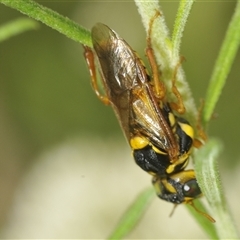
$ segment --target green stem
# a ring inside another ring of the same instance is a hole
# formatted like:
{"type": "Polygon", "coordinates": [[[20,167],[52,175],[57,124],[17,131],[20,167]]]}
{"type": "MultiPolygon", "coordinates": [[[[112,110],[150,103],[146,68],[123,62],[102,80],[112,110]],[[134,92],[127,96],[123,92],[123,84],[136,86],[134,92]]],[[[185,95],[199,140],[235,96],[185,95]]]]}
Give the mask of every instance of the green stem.
{"type": "Polygon", "coordinates": [[[205,125],[211,118],[216,105],[226,81],[228,75],[232,66],[233,62],[238,50],[240,42],[240,0],[239,0],[236,7],[235,12],[228,27],[223,43],[212,74],[210,81],[209,87],[207,88],[207,92],[205,100],[205,103],[203,111],[203,120],[205,125]]]}
{"type": "Polygon", "coordinates": [[[68,18],[61,15],[54,11],[35,2],[30,0],[0,0],[0,3],[2,3],[7,6],[13,8],[30,17],[35,19],[36,20],[40,21],[50,27],[65,35],[69,38],[73,40],[81,43],[90,47],[92,46],[90,32],[68,18]]]}

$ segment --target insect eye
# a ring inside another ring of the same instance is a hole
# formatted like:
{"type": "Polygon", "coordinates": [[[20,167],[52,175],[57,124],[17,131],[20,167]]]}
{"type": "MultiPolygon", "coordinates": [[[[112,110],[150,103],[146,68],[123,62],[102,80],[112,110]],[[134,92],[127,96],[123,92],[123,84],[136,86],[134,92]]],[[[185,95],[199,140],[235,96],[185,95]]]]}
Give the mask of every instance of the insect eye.
{"type": "Polygon", "coordinates": [[[183,193],[185,197],[196,198],[200,195],[201,195],[201,191],[197,183],[196,179],[194,179],[187,181],[183,186],[183,193]]]}

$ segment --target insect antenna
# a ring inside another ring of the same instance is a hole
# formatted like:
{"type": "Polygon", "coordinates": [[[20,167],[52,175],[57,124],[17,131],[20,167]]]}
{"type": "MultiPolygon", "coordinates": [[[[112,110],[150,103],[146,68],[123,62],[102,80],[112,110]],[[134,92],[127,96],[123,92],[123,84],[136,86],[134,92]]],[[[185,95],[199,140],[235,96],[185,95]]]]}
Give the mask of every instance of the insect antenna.
{"type": "Polygon", "coordinates": [[[172,217],[173,213],[174,213],[176,208],[178,205],[179,204],[174,204],[173,208],[169,215],[169,217],[172,217]]]}

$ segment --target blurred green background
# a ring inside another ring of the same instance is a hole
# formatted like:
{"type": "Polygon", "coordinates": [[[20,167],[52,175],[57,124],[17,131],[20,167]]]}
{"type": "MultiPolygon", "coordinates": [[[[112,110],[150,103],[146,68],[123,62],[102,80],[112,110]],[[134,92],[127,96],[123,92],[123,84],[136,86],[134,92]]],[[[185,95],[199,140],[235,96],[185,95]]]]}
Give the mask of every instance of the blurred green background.
{"type": "MultiPolygon", "coordinates": [[[[12,203],[12,198],[19,181],[33,164],[38,155],[68,139],[79,137],[87,140],[90,147],[92,143],[89,139],[100,138],[104,144],[105,139],[115,137],[125,141],[111,108],[103,105],[97,98],[91,88],[89,74],[83,56],[82,46],[39,22],[39,28],[19,35],[0,43],[0,136],[0,227],[4,225],[9,209],[12,203]]],[[[200,1],[195,3],[186,26],[182,44],[181,53],[186,58],[183,67],[198,106],[200,98],[204,98],[209,79],[222,41],[235,7],[235,1],[200,1]]],[[[116,31],[145,59],[144,50],[146,45],[145,34],[140,17],[133,2],[118,1],[106,2],[91,2],[69,1],[62,2],[44,1],[42,4],[73,20],[89,29],[97,22],[103,22],[116,31]]],[[[224,160],[221,164],[224,168],[235,166],[239,153],[239,136],[240,130],[238,123],[240,116],[239,92],[240,88],[239,78],[240,62],[240,55],[238,54],[216,109],[217,117],[210,122],[208,135],[220,138],[225,145],[224,160]]],[[[171,32],[178,4],[176,1],[163,1],[161,5],[168,25],[171,32]]],[[[0,4],[0,25],[24,15],[0,4]]],[[[99,159],[92,159],[93,163],[99,159]]]]}

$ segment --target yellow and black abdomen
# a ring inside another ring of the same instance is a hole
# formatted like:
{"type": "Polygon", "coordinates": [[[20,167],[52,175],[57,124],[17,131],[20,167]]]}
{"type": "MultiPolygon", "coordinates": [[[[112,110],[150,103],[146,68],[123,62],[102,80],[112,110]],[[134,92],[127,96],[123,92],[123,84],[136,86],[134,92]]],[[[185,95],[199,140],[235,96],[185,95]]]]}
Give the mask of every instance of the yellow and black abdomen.
{"type": "Polygon", "coordinates": [[[160,177],[164,177],[167,175],[179,172],[183,170],[186,166],[188,162],[188,158],[192,148],[193,142],[194,133],[193,129],[187,120],[183,118],[178,117],[174,115],[170,108],[168,104],[162,104],[161,112],[164,117],[166,121],[165,121],[172,133],[172,135],[177,145],[177,155],[173,158],[171,158],[171,154],[169,153],[172,149],[168,147],[167,143],[164,143],[164,137],[160,138],[162,139],[161,145],[157,145],[155,139],[143,132],[139,133],[142,135],[135,136],[130,140],[130,144],[133,150],[133,155],[136,162],[144,171],[146,171],[152,175],[157,175],[160,177]]]}
{"type": "Polygon", "coordinates": [[[156,175],[164,177],[166,176],[166,170],[169,166],[170,162],[169,156],[166,154],[162,154],[158,153],[153,149],[151,145],[147,145],[147,146],[141,149],[137,149],[133,150],[133,154],[136,164],[140,167],[145,171],[146,171],[152,175],[156,175]]]}

